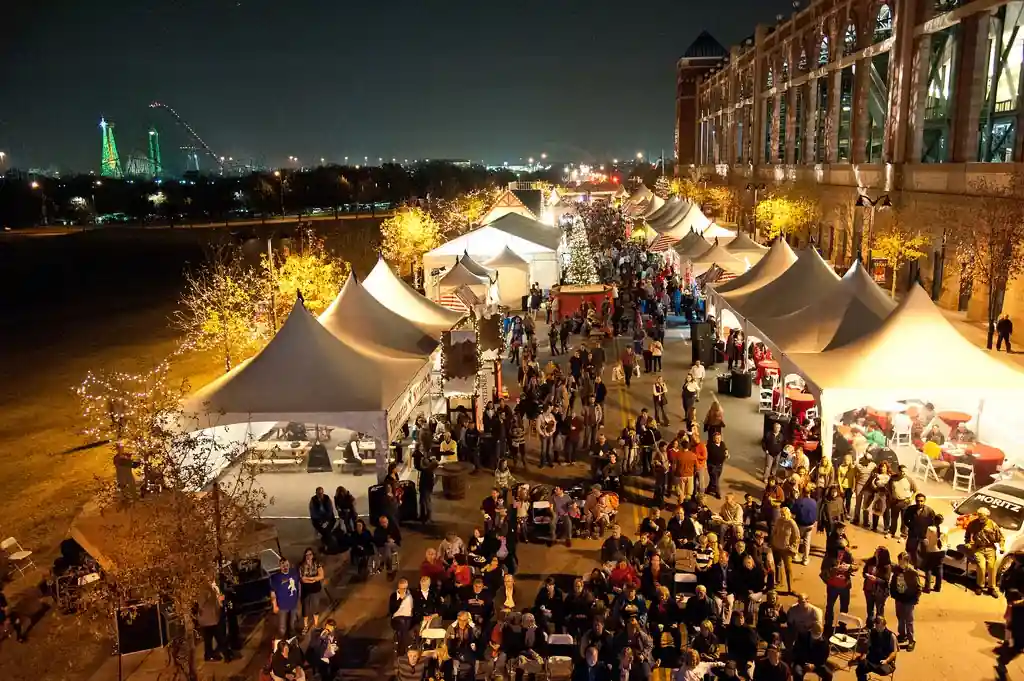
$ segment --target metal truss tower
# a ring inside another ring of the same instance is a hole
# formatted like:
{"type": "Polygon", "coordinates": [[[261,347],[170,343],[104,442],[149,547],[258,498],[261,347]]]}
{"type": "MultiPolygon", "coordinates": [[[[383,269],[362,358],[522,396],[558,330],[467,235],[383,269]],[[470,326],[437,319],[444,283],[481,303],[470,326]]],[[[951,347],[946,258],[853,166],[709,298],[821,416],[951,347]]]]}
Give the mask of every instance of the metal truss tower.
{"type": "Polygon", "coordinates": [[[148,157],[152,175],[155,178],[162,178],[163,172],[160,149],[159,134],[155,128],[149,129],[148,152],[148,157]]]}
{"type": "Polygon", "coordinates": [[[116,178],[122,178],[123,174],[118,153],[112,124],[108,124],[104,118],[101,118],[100,127],[102,131],[103,143],[102,149],[101,172],[101,176],[116,178]]]}

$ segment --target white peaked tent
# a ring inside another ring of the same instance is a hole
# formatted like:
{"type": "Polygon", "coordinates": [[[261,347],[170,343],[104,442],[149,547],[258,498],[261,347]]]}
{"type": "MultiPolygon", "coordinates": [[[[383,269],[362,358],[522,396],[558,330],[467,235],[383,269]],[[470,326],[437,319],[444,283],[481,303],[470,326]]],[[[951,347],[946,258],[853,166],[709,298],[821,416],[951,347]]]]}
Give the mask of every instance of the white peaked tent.
{"type": "Polygon", "coordinates": [[[506,245],[500,253],[484,263],[486,267],[496,270],[498,278],[499,303],[511,307],[519,307],[522,297],[529,292],[530,284],[530,266],[528,262],[513,251],[506,245]]]}
{"type": "Polygon", "coordinates": [[[438,345],[438,339],[430,336],[419,326],[386,308],[365,290],[352,273],[334,301],[318,318],[322,325],[336,337],[362,351],[384,354],[398,354],[427,358],[438,345]]]}
{"type": "Polygon", "coordinates": [[[670,228],[688,212],[692,205],[688,202],[677,197],[668,201],[662,210],[647,218],[647,224],[660,233],[663,233],[670,228]]]}
{"type": "Polygon", "coordinates": [[[452,266],[452,258],[468,253],[478,262],[486,261],[498,255],[507,247],[529,263],[531,280],[538,283],[543,288],[549,288],[557,283],[560,272],[558,253],[562,239],[561,229],[512,213],[458,237],[425,254],[423,258],[424,270],[428,272],[432,269],[452,266]]]}
{"type": "Polygon", "coordinates": [[[455,264],[441,277],[437,283],[438,292],[443,295],[463,286],[468,286],[482,301],[487,298],[491,283],[488,277],[474,274],[458,259],[455,264]]]}
{"type": "Polygon", "coordinates": [[[759,321],[788,314],[796,311],[832,294],[838,287],[840,279],[829,264],[823,260],[815,248],[809,247],[799,251],[797,261],[775,280],[756,290],[745,294],[725,294],[726,303],[738,314],[757,326],[759,321]]]}
{"type": "Polygon", "coordinates": [[[644,218],[648,218],[663,208],[666,204],[665,200],[658,196],[652,194],[652,197],[647,204],[643,216],[644,218]]]}
{"type": "Polygon", "coordinates": [[[691,207],[684,216],[682,220],[678,221],[673,230],[671,236],[684,235],[690,231],[695,231],[702,234],[707,239],[714,238],[714,235],[709,236],[705,233],[712,224],[711,220],[705,216],[703,212],[697,204],[691,204],[691,207]]]}
{"type": "Polygon", "coordinates": [[[389,441],[387,412],[424,374],[429,376],[429,366],[424,358],[400,358],[360,351],[335,337],[297,301],[285,323],[261,352],[201,389],[185,402],[185,413],[217,415],[211,425],[291,421],[332,425],[367,433],[383,444],[389,441]]]}
{"type": "Polygon", "coordinates": [[[413,322],[438,339],[442,333],[450,330],[464,315],[443,307],[420,294],[395,274],[383,259],[379,259],[377,263],[363,282],[363,288],[379,302],[393,312],[413,322]]]}
{"type": "Polygon", "coordinates": [[[489,208],[480,221],[480,224],[485,225],[509,214],[518,214],[528,218],[536,220],[537,216],[509,189],[506,188],[489,208]]]}
{"type": "Polygon", "coordinates": [[[822,446],[825,457],[831,455],[833,422],[842,412],[867,405],[909,398],[924,398],[938,404],[971,400],[983,411],[985,401],[997,401],[1003,406],[1019,406],[1024,400],[1024,372],[1001,362],[963,337],[947,320],[920,286],[915,285],[899,305],[879,327],[849,344],[821,353],[792,353],[783,357],[784,371],[788,365],[806,377],[810,391],[818,396],[821,410],[822,446]]]}
{"type": "Polygon", "coordinates": [[[721,268],[725,274],[735,276],[742,274],[747,270],[746,263],[729,254],[722,245],[716,243],[697,256],[683,256],[690,264],[693,276],[699,276],[715,265],[721,268]]]}
{"type": "Polygon", "coordinates": [[[797,256],[784,240],[779,239],[771,247],[765,257],[743,275],[723,284],[715,285],[713,290],[716,298],[720,299],[730,296],[739,296],[758,289],[773,281],[780,276],[796,262],[797,256]]]}
{"type": "Polygon", "coordinates": [[[672,250],[676,252],[681,258],[686,259],[697,256],[711,249],[713,245],[702,237],[697,231],[690,231],[681,239],[672,245],[672,250]]]}
{"type": "Polygon", "coordinates": [[[495,270],[480,264],[469,256],[468,252],[464,252],[463,256],[458,259],[464,267],[477,276],[492,278],[495,273],[495,270]]]}
{"type": "Polygon", "coordinates": [[[627,200],[629,203],[638,204],[642,202],[650,202],[655,196],[652,190],[642,183],[632,192],[627,200]]]}
{"type": "Polygon", "coordinates": [[[843,277],[839,285],[832,293],[793,313],[759,322],[757,328],[765,334],[772,344],[785,353],[802,353],[828,351],[854,341],[880,326],[896,307],[896,303],[875,283],[860,262],[856,261],[843,277]]]}
{"type": "Polygon", "coordinates": [[[720,239],[724,244],[736,237],[737,232],[735,230],[731,230],[712,222],[707,228],[703,230],[702,235],[707,239],[720,239]]]}
{"type": "Polygon", "coordinates": [[[766,247],[755,243],[745,232],[739,232],[725,247],[727,251],[736,257],[747,262],[751,265],[755,264],[770,250],[766,247]]]}

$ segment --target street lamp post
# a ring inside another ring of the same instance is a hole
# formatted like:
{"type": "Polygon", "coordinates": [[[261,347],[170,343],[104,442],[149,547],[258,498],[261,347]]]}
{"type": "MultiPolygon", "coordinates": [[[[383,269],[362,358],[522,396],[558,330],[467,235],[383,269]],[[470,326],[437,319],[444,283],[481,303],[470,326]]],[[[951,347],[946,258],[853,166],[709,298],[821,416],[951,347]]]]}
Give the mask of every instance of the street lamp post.
{"type": "MultiPolygon", "coordinates": [[[[888,208],[892,207],[892,202],[888,194],[884,194],[873,200],[865,194],[859,194],[855,202],[855,206],[869,209],[869,227],[868,234],[870,243],[870,237],[873,233],[874,218],[876,209],[888,208]]],[[[863,262],[863,223],[858,228],[858,223],[855,217],[853,239],[854,259],[863,262]]]]}
{"type": "Polygon", "coordinates": [[[753,192],[753,208],[752,212],[753,222],[753,231],[756,238],[757,235],[756,211],[758,203],[758,192],[766,190],[766,185],[763,183],[747,183],[746,189],[753,192]]]}
{"type": "Polygon", "coordinates": [[[31,188],[40,192],[41,202],[41,221],[43,226],[48,225],[47,207],[46,204],[47,198],[43,186],[37,181],[33,180],[30,184],[31,188]]]}

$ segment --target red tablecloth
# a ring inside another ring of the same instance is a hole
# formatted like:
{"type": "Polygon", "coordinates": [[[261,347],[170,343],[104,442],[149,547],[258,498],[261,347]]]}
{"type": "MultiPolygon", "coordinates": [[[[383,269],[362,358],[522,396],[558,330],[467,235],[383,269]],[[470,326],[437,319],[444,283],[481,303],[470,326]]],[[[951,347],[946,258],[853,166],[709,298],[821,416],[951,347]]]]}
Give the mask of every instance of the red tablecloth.
{"type": "Polygon", "coordinates": [[[807,409],[813,407],[816,401],[813,395],[796,389],[786,389],[786,399],[792,403],[792,411],[795,422],[800,423],[802,420],[807,409]]]}
{"type": "MultiPolygon", "coordinates": [[[[965,450],[972,460],[975,474],[975,485],[979,487],[990,484],[992,476],[998,471],[1005,461],[1005,455],[1002,450],[982,443],[973,443],[965,446],[965,450]]],[[[943,450],[942,459],[951,463],[955,462],[963,456],[963,454],[952,454],[943,450]]]]}
{"type": "Polygon", "coordinates": [[[952,430],[956,430],[959,424],[969,422],[972,417],[971,415],[963,412],[953,411],[944,411],[937,414],[938,418],[947,424],[952,430]]]}
{"type": "Polygon", "coordinates": [[[759,386],[767,373],[771,373],[776,374],[780,373],[781,368],[778,362],[774,360],[761,360],[757,365],[756,381],[759,386]]]}

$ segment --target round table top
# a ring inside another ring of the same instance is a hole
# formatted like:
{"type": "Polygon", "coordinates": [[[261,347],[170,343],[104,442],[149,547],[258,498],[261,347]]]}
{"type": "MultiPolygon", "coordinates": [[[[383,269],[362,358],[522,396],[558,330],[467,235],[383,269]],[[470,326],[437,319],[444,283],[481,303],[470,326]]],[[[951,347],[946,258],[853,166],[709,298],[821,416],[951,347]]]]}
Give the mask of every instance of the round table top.
{"type": "Polygon", "coordinates": [[[444,463],[436,469],[436,474],[441,477],[454,476],[467,473],[472,469],[472,464],[465,462],[453,461],[444,463]]]}
{"type": "Polygon", "coordinates": [[[985,461],[997,461],[1001,463],[1005,460],[1005,454],[1001,449],[988,445],[980,443],[973,443],[967,446],[967,450],[976,460],[985,461]]]}
{"type": "Polygon", "coordinates": [[[942,411],[937,414],[938,418],[949,424],[958,424],[962,422],[966,422],[971,420],[972,416],[966,413],[957,411],[942,411]]]}
{"type": "Polygon", "coordinates": [[[815,402],[814,396],[809,393],[793,389],[787,389],[786,396],[791,402],[800,403],[811,403],[815,402]]]}
{"type": "Polygon", "coordinates": [[[757,366],[763,368],[780,368],[779,363],[775,360],[770,359],[766,359],[759,362],[757,366]]]}

